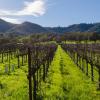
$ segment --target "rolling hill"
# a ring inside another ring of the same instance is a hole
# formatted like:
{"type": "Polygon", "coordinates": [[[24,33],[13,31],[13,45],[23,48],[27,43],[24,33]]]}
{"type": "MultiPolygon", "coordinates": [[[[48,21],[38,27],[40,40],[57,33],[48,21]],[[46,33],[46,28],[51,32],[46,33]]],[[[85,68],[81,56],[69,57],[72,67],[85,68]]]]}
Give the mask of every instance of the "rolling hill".
{"type": "Polygon", "coordinates": [[[1,19],[0,20],[0,32],[6,32],[13,27],[17,25],[15,24],[13,24],[5,21],[1,19]]]}
{"type": "Polygon", "coordinates": [[[88,24],[83,23],[79,24],[74,24],[67,27],[54,27],[50,28],[52,27],[47,27],[48,30],[51,30],[51,32],[60,33],[65,33],[70,32],[68,33],[72,32],[70,33],[75,32],[93,32],[100,33],[100,23],[92,24],[88,24]]]}
{"type": "Polygon", "coordinates": [[[10,34],[13,33],[18,35],[22,35],[26,34],[24,35],[28,34],[26,35],[30,34],[43,33],[58,33],[60,34],[70,32],[68,33],[73,32],[93,32],[100,33],[100,23],[88,24],[84,23],[78,24],[74,24],[67,27],[44,27],[34,23],[29,22],[25,22],[21,24],[15,24],[7,22],[1,19],[0,20],[0,33],[4,33],[8,34],[9,32],[10,34]]]}
{"type": "Polygon", "coordinates": [[[24,22],[24,23],[17,25],[14,27],[8,30],[7,33],[12,33],[23,34],[27,34],[40,33],[47,33],[48,31],[46,29],[39,25],[32,23],[28,22],[24,22]]]}

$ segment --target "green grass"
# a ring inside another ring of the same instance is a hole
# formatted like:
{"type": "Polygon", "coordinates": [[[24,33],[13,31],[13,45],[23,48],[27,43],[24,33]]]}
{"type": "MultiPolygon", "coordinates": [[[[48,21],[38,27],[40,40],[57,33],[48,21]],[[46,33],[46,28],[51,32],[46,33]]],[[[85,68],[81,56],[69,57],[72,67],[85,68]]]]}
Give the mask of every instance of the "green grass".
{"type": "MultiPolygon", "coordinates": [[[[97,86],[98,85],[92,82],[91,83],[91,78],[87,77],[74,63],[68,55],[68,54],[65,53],[59,45],[58,48],[52,63],[49,69],[49,72],[45,82],[42,81],[37,94],[38,100],[99,100],[100,96],[100,91],[98,91],[96,90],[97,86]]],[[[23,66],[21,66],[18,70],[17,65],[17,59],[15,58],[11,60],[11,64],[14,64],[16,67],[15,71],[11,72],[10,74],[1,74],[0,77],[0,100],[28,100],[28,86],[27,73],[28,67],[27,69],[27,64],[23,66]]],[[[4,71],[4,66],[9,62],[5,63],[5,61],[2,65],[2,63],[0,64],[2,72],[3,73],[4,71]]]]}
{"type": "Polygon", "coordinates": [[[40,87],[43,87],[39,90],[38,95],[39,100],[40,100],[40,97],[43,100],[99,100],[100,96],[100,92],[98,91],[96,91],[96,84],[92,83],[90,78],[86,77],[86,75],[80,70],[77,67],[66,53],[62,50],[60,46],[59,46],[54,58],[54,59],[49,70],[48,78],[47,78],[45,83],[43,82],[42,81],[42,86],[40,87]]]}
{"type": "Polygon", "coordinates": [[[0,100],[28,100],[28,83],[27,76],[25,75],[27,75],[24,71],[20,69],[16,69],[16,71],[11,73],[10,75],[4,75],[0,76],[0,88],[1,86],[0,91],[0,100]]]}
{"type": "Polygon", "coordinates": [[[81,42],[77,41],[71,40],[73,41],[69,40],[69,42],[67,39],[66,41],[62,41],[62,43],[71,44],[76,44],[78,42],[83,44],[87,42],[88,44],[95,43],[100,43],[100,40],[95,41],[97,42],[94,41],[86,40],[87,41],[83,40],[85,41],[79,41],[81,42]]]}
{"type": "Polygon", "coordinates": [[[27,73],[28,67],[26,63],[24,66],[20,66],[20,68],[17,67],[17,58],[15,58],[11,60],[11,66],[13,65],[15,66],[14,71],[12,71],[9,73],[5,73],[5,66],[8,65],[9,67],[9,63],[7,62],[1,63],[0,65],[1,67],[0,70],[1,68],[0,75],[1,73],[0,78],[0,100],[28,100],[28,84],[27,73]]]}

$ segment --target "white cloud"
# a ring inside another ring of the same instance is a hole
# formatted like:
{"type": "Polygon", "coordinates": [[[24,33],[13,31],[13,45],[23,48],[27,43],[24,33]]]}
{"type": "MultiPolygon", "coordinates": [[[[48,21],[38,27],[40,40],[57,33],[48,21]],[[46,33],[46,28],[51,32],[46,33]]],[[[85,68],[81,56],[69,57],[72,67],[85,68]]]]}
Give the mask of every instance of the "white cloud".
{"type": "Polygon", "coordinates": [[[6,15],[6,17],[9,16],[37,16],[35,17],[39,16],[44,15],[46,11],[46,0],[34,0],[31,2],[26,2],[25,0],[24,5],[24,6],[21,10],[17,11],[11,11],[0,9],[0,16],[4,17],[3,16],[5,17],[6,15]]]}
{"type": "Polygon", "coordinates": [[[1,17],[1,19],[5,20],[5,21],[18,24],[21,23],[18,19],[11,18],[5,17],[1,17]]]}

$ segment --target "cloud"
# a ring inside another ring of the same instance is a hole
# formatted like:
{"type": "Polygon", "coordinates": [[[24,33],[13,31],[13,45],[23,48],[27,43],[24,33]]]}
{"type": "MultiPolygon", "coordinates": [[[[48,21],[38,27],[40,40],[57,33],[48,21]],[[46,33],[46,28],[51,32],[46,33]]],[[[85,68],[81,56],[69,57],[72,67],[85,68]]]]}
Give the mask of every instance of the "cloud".
{"type": "Polygon", "coordinates": [[[36,17],[44,15],[46,12],[46,0],[34,0],[30,2],[26,2],[25,0],[24,5],[24,6],[21,10],[17,11],[12,11],[0,9],[0,16],[4,17],[11,16],[35,16],[36,17]]]}
{"type": "Polygon", "coordinates": [[[20,20],[14,18],[2,17],[0,18],[4,20],[5,20],[5,21],[18,24],[21,23],[20,20]]]}

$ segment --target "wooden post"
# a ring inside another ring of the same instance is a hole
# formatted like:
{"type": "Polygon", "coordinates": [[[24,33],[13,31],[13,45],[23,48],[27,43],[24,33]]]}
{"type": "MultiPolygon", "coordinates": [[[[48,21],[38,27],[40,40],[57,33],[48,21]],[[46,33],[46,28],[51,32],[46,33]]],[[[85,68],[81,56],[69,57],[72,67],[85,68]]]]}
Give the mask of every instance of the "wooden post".
{"type": "Polygon", "coordinates": [[[9,53],[9,73],[10,71],[10,51],[9,53]]]}
{"type": "Polygon", "coordinates": [[[79,66],[78,66],[81,70],[81,57],[79,57],[79,66]]]}
{"type": "Polygon", "coordinates": [[[78,67],[78,57],[79,59],[78,54],[77,52],[77,63],[76,63],[78,67]]]}
{"type": "Polygon", "coordinates": [[[43,81],[45,81],[45,62],[43,65],[43,81]]]}
{"type": "Polygon", "coordinates": [[[29,100],[32,100],[32,86],[31,73],[31,52],[29,47],[28,50],[28,74],[29,86],[29,100]]]}
{"type": "Polygon", "coordinates": [[[82,57],[82,72],[84,69],[84,63],[83,65],[84,61],[82,57]]]}
{"type": "Polygon", "coordinates": [[[91,64],[91,80],[94,81],[94,77],[93,68],[93,64],[91,64]]]}
{"type": "Polygon", "coordinates": [[[46,74],[46,76],[48,71],[49,65],[49,59],[48,57],[47,64],[46,74]]]}

